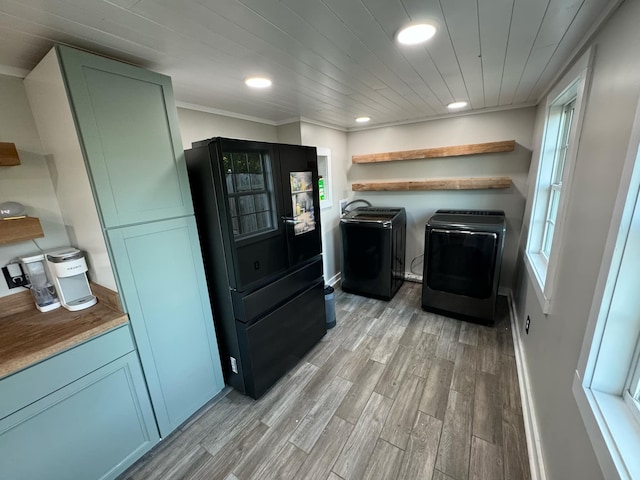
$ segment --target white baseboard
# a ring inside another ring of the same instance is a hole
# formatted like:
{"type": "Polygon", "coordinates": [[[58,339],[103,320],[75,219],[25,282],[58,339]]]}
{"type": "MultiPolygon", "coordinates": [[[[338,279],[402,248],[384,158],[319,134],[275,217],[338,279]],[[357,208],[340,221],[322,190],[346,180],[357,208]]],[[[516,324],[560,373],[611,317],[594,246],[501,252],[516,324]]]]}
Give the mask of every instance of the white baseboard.
{"type": "Polygon", "coordinates": [[[547,480],[537,420],[531,391],[531,387],[526,359],[524,354],[519,322],[516,314],[512,291],[508,290],[507,294],[509,306],[512,332],[519,384],[521,393],[522,408],[529,459],[532,480],[547,480]]]}
{"type": "Polygon", "coordinates": [[[341,272],[338,272],[338,273],[329,279],[326,280],[325,285],[327,285],[333,287],[340,281],[341,277],[341,272]]]}

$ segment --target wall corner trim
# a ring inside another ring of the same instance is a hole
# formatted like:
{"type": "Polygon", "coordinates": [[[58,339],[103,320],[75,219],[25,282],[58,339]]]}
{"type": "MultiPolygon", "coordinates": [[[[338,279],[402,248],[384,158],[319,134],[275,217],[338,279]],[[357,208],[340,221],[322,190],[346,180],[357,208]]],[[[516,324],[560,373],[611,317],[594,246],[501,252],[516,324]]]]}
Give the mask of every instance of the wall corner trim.
{"type": "Polygon", "coordinates": [[[529,374],[523,347],[518,320],[515,308],[512,290],[509,290],[508,295],[509,310],[519,384],[521,393],[521,398],[525,432],[532,480],[547,480],[545,467],[538,426],[534,405],[529,374]]]}

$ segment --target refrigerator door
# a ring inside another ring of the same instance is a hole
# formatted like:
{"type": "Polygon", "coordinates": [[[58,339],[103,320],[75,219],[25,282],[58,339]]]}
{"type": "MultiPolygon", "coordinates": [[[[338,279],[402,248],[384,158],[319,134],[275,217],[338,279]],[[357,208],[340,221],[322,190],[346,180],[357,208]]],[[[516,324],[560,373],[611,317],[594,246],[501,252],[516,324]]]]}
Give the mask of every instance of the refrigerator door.
{"type": "Polygon", "coordinates": [[[321,254],[321,244],[319,194],[317,166],[317,156],[315,148],[289,145],[280,145],[279,150],[280,180],[283,190],[283,222],[285,226],[289,266],[293,267],[314,257],[321,254]]]}
{"type": "Polygon", "coordinates": [[[281,220],[283,213],[283,203],[282,188],[278,171],[278,153],[273,144],[225,139],[221,139],[217,144],[215,161],[220,179],[222,194],[221,203],[225,208],[221,209],[221,224],[225,227],[233,250],[227,264],[232,267],[229,273],[231,287],[241,291],[246,291],[265,282],[270,277],[289,268],[285,225],[281,220]]]}

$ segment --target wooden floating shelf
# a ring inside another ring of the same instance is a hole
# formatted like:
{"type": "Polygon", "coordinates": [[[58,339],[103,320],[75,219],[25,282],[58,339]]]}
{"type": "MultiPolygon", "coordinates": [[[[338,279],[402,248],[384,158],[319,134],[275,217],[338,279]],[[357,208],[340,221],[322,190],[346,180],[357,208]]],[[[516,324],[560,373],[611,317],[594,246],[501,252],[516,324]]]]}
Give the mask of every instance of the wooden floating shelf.
{"type": "Polygon", "coordinates": [[[35,239],[44,237],[44,235],[39,219],[35,217],[26,217],[24,218],[12,219],[4,220],[0,219],[0,245],[2,245],[35,239]]]}
{"type": "Polygon", "coordinates": [[[13,166],[20,165],[20,161],[15,144],[13,143],[0,142],[0,166],[13,166]]]}
{"type": "Polygon", "coordinates": [[[511,185],[511,178],[507,177],[482,177],[480,178],[435,179],[431,180],[407,181],[377,182],[356,183],[352,184],[352,191],[413,191],[436,190],[467,190],[490,189],[508,189],[511,185]]]}
{"type": "Polygon", "coordinates": [[[352,163],[356,164],[365,163],[374,163],[394,161],[410,160],[472,155],[490,153],[496,153],[511,152],[515,150],[515,140],[504,141],[465,145],[424,149],[372,154],[356,155],[352,156],[352,163]]]}

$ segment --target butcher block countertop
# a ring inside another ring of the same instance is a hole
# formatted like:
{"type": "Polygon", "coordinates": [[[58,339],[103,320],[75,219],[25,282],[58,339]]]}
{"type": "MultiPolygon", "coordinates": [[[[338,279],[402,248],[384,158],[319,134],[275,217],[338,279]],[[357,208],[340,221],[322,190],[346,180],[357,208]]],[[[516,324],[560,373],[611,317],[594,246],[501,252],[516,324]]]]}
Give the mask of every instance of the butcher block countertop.
{"type": "Polygon", "coordinates": [[[98,298],[97,304],[84,310],[72,312],[61,307],[50,312],[42,313],[37,310],[30,292],[26,291],[0,298],[0,378],[7,376],[41,361],[128,322],[128,316],[121,310],[117,293],[96,284],[91,284],[92,291],[98,298]]]}

